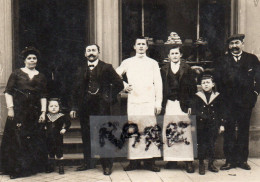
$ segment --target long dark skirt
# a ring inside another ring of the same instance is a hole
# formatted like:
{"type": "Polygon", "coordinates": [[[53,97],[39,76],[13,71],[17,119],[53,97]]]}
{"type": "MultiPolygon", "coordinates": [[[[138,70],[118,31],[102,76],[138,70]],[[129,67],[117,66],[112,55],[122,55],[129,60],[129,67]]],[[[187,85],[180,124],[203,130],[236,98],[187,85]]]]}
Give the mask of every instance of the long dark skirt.
{"type": "Polygon", "coordinates": [[[29,176],[38,172],[43,172],[46,166],[48,157],[47,152],[45,134],[44,128],[43,124],[38,123],[39,115],[40,113],[35,110],[36,107],[31,104],[23,104],[15,108],[15,116],[13,120],[7,118],[1,146],[1,168],[3,173],[9,175],[14,175],[22,177],[25,176],[29,176]],[[19,128],[16,126],[19,121],[23,125],[19,128]]]}

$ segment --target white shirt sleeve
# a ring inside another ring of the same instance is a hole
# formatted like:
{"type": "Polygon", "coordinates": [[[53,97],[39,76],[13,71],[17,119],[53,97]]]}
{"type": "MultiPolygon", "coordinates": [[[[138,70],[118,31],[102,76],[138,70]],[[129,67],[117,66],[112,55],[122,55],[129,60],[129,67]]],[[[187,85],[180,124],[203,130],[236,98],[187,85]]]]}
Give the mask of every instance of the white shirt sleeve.
{"type": "Polygon", "coordinates": [[[5,97],[7,106],[7,108],[10,108],[14,106],[13,103],[13,96],[7,93],[5,93],[5,97]]]}
{"type": "Polygon", "coordinates": [[[154,70],[153,75],[154,79],[155,95],[155,106],[157,107],[161,107],[162,101],[162,80],[161,76],[160,69],[157,63],[154,66],[154,70]]]}
{"type": "MultiPolygon", "coordinates": [[[[123,61],[120,66],[116,69],[117,74],[119,75],[121,79],[123,79],[123,75],[126,73],[127,69],[127,61],[123,61]]],[[[123,83],[124,85],[124,91],[128,85],[129,84],[124,81],[123,83]]]]}
{"type": "Polygon", "coordinates": [[[116,70],[117,74],[121,77],[122,80],[124,74],[126,73],[127,67],[127,62],[125,61],[124,60],[121,64],[116,70]]]}

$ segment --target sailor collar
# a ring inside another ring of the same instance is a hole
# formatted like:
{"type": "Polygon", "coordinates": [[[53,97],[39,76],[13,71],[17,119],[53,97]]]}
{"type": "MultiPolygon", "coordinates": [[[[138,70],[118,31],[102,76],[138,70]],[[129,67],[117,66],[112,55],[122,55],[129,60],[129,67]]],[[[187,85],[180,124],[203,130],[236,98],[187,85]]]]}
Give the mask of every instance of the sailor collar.
{"type": "Polygon", "coordinates": [[[53,114],[48,113],[47,116],[49,118],[50,122],[54,122],[61,117],[65,115],[61,113],[53,114]]]}
{"type": "Polygon", "coordinates": [[[219,94],[219,92],[212,92],[212,94],[211,94],[209,102],[207,104],[207,100],[205,94],[202,92],[197,92],[196,95],[200,97],[204,102],[207,106],[208,105],[212,103],[219,94]]]}

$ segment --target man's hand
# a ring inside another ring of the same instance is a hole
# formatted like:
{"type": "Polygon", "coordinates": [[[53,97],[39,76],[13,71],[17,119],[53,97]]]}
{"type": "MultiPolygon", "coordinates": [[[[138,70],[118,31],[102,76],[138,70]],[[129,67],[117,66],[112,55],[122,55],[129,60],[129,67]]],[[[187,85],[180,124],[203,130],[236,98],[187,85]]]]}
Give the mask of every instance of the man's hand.
{"type": "Polygon", "coordinates": [[[133,89],[131,84],[127,84],[124,89],[126,92],[130,93],[133,89]]]}
{"type": "Polygon", "coordinates": [[[191,115],[191,110],[192,112],[191,108],[188,108],[188,113],[187,111],[188,115],[191,115]]]}
{"type": "Polygon", "coordinates": [[[159,115],[161,112],[162,108],[160,107],[155,107],[154,111],[155,113],[155,115],[159,115]]]}
{"type": "Polygon", "coordinates": [[[42,113],[39,118],[39,123],[43,123],[45,120],[45,118],[46,112],[42,112],[42,113]]]}
{"type": "Polygon", "coordinates": [[[73,119],[77,118],[76,117],[76,111],[71,111],[70,113],[70,117],[73,119]]]}
{"type": "Polygon", "coordinates": [[[65,134],[66,130],[67,129],[62,128],[64,129],[60,130],[60,134],[62,135],[65,134]]]}
{"type": "Polygon", "coordinates": [[[9,107],[11,108],[8,108],[8,113],[7,113],[9,118],[12,120],[14,117],[14,111],[13,107],[9,107]]]}
{"type": "Polygon", "coordinates": [[[219,133],[223,133],[225,130],[224,126],[220,126],[219,133]]]}

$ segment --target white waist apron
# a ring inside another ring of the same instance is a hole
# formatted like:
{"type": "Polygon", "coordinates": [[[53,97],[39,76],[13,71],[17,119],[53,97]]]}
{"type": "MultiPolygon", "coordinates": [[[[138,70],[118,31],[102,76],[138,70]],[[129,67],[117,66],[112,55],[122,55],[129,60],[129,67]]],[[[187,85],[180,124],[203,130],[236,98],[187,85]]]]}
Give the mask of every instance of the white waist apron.
{"type": "Polygon", "coordinates": [[[157,131],[155,127],[157,125],[156,116],[155,118],[154,108],[155,104],[153,103],[129,103],[128,101],[128,120],[129,124],[133,124],[131,123],[137,124],[140,135],[139,141],[136,140],[136,136],[129,138],[128,143],[128,159],[144,159],[156,157],[161,157],[161,151],[159,147],[160,143],[157,139],[156,132],[157,131]]]}
{"type": "Polygon", "coordinates": [[[193,144],[191,132],[191,123],[190,119],[186,113],[185,113],[181,110],[179,101],[174,101],[168,100],[166,105],[166,109],[163,124],[163,144],[164,142],[163,149],[163,155],[164,161],[193,161],[194,159],[193,148],[193,144]]]}

